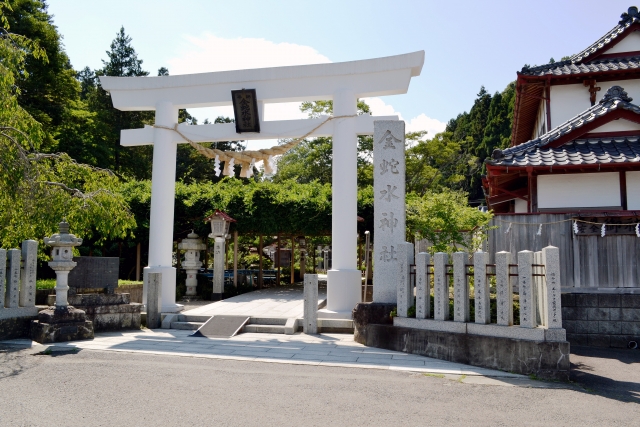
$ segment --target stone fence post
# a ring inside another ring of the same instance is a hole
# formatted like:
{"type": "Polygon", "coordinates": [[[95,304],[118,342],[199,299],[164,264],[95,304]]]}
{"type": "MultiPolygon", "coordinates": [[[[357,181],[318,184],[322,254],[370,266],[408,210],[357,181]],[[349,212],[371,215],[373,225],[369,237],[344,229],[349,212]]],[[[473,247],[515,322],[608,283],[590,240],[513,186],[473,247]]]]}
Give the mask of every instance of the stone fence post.
{"type": "Polygon", "coordinates": [[[5,297],[6,287],[6,268],[7,254],[5,249],[0,249],[0,313],[4,310],[5,297]]]}
{"type": "Polygon", "coordinates": [[[308,334],[318,334],[318,318],[317,314],[318,306],[318,274],[304,274],[304,296],[303,319],[303,333],[308,334]]]}
{"type": "Polygon", "coordinates": [[[430,317],[430,284],[428,274],[429,264],[430,258],[429,254],[425,252],[416,254],[416,318],[421,319],[425,319],[430,317]]]}
{"type": "Polygon", "coordinates": [[[21,285],[19,295],[19,304],[23,307],[35,307],[37,260],[37,249],[38,243],[33,240],[26,240],[22,242],[22,254],[23,266],[21,274],[21,285]]]}
{"type": "Polygon", "coordinates": [[[474,270],[475,310],[475,323],[484,324],[490,324],[490,295],[489,282],[487,281],[486,270],[486,266],[489,260],[489,254],[485,252],[480,251],[473,254],[474,262],[474,270]]]}
{"type": "Polygon", "coordinates": [[[449,283],[447,275],[447,269],[446,265],[448,261],[449,257],[447,253],[439,252],[434,255],[434,320],[449,320],[449,283]]]}
{"type": "Polygon", "coordinates": [[[19,305],[19,293],[20,273],[21,249],[10,249],[8,252],[8,261],[9,267],[7,281],[6,293],[4,302],[6,308],[17,308],[19,305]]]}
{"type": "Polygon", "coordinates": [[[413,244],[406,242],[398,243],[397,256],[400,272],[397,290],[397,313],[398,317],[407,317],[408,308],[412,306],[414,295],[410,272],[414,259],[413,248],[413,244]]]}
{"type": "Polygon", "coordinates": [[[511,253],[509,252],[502,251],[495,254],[496,270],[497,309],[497,324],[504,326],[513,326],[513,290],[510,278],[511,253]]]}
{"type": "Polygon", "coordinates": [[[454,321],[459,322],[468,322],[470,317],[469,296],[469,282],[467,274],[467,269],[468,253],[464,252],[455,252],[453,256],[454,290],[454,321]]]}
{"type": "Polygon", "coordinates": [[[535,254],[531,251],[520,251],[518,254],[518,276],[519,290],[520,322],[520,327],[527,328],[534,328],[537,326],[536,321],[536,311],[537,299],[533,283],[532,266],[535,254]]]}
{"type": "Polygon", "coordinates": [[[160,310],[162,286],[162,273],[148,273],[147,300],[147,313],[146,322],[147,328],[152,329],[160,328],[161,324],[161,317],[160,310]]]}
{"type": "Polygon", "coordinates": [[[546,285],[546,321],[545,325],[550,329],[558,329],[562,328],[561,295],[560,270],[559,250],[557,247],[549,246],[542,249],[542,258],[545,265],[546,285]]]}

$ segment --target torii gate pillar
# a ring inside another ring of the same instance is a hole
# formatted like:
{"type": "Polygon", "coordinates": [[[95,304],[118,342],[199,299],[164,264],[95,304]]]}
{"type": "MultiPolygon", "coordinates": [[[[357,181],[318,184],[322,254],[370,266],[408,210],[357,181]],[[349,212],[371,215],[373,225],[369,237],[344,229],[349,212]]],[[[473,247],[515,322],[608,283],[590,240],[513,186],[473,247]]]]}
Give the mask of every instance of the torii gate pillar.
{"type": "MultiPolygon", "coordinates": [[[[361,301],[361,273],[357,267],[357,137],[353,119],[338,119],[335,124],[333,133],[332,180],[332,269],[328,271],[327,284],[327,302],[326,311],[350,314],[354,306],[361,301]]],[[[333,101],[334,116],[353,115],[357,113],[357,96],[350,90],[339,90],[334,94],[333,101]]]]}
{"type": "MultiPolygon", "coordinates": [[[[176,268],[172,267],[174,207],[175,203],[175,186],[177,145],[173,139],[172,131],[164,129],[154,128],[152,180],[148,267],[144,267],[144,284],[147,285],[147,273],[162,273],[161,311],[165,313],[178,312],[184,309],[182,305],[176,304],[175,297],[176,268]]],[[[155,115],[155,124],[164,126],[173,127],[178,121],[178,109],[171,102],[161,101],[156,104],[155,115]]],[[[146,288],[143,293],[143,302],[146,303],[146,288]]]]}

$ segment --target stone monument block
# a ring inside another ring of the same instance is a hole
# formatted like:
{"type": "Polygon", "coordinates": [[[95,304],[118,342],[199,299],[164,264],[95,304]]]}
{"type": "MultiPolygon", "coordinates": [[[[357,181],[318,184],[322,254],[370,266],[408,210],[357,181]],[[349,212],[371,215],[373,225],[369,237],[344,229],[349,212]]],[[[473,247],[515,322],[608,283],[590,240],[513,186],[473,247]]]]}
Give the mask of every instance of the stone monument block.
{"type": "Polygon", "coordinates": [[[148,273],[147,300],[147,315],[146,320],[147,328],[152,329],[160,328],[161,324],[160,308],[161,306],[162,278],[162,273],[148,273]]]}
{"type": "Polygon", "coordinates": [[[410,272],[410,265],[414,262],[413,244],[407,242],[398,243],[398,261],[400,265],[400,273],[397,279],[398,280],[397,291],[397,315],[400,317],[407,317],[408,309],[409,307],[413,306],[414,297],[413,288],[410,272]]]}
{"type": "Polygon", "coordinates": [[[318,274],[304,274],[304,306],[303,310],[304,314],[303,332],[306,334],[318,334],[318,274]]]}
{"type": "Polygon", "coordinates": [[[5,308],[17,308],[19,303],[20,268],[21,252],[19,249],[10,249],[8,252],[8,261],[9,269],[8,267],[5,301],[5,308]]]}
{"type": "Polygon", "coordinates": [[[6,290],[6,268],[7,254],[5,249],[0,249],[0,312],[4,309],[5,302],[4,298],[6,290]]]}
{"type": "Polygon", "coordinates": [[[397,283],[404,267],[398,261],[398,253],[399,245],[405,242],[405,125],[403,121],[381,121],[374,121],[374,143],[373,152],[374,174],[374,250],[373,301],[381,303],[395,303],[397,299],[397,283]]]}
{"type": "Polygon", "coordinates": [[[536,321],[536,314],[537,296],[533,284],[532,267],[534,256],[533,251],[520,251],[518,254],[518,275],[519,293],[520,315],[520,327],[527,328],[534,328],[537,326],[536,321]]]}
{"type": "Polygon", "coordinates": [[[474,266],[475,316],[475,323],[486,324],[490,324],[490,289],[486,274],[486,266],[489,260],[489,253],[479,251],[473,254],[474,262],[474,266]]]}
{"type": "Polygon", "coordinates": [[[504,326],[513,326],[513,289],[510,276],[511,253],[509,252],[502,251],[495,254],[496,268],[496,281],[497,303],[497,324],[504,326]]]}
{"type": "Polygon", "coordinates": [[[224,290],[224,268],[225,260],[224,256],[225,252],[225,243],[224,238],[219,237],[215,237],[214,244],[214,261],[213,282],[212,301],[218,301],[223,298],[224,290]]]}
{"type": "Polygon", "coordinates": [[[545,265],[546,287],[546,301],[547,307],[546,314],[547,316],[545,325],[550,329],[555,329],[562,328],[561,293],[559,248],[557,247],[549,246],[542,249],[543,263],[545,265]]]}
{"type": "Polygon", "coordinates": [[[430,318],[430,283],[428,275],[430,256],[427,252],[416,253],[416,318],[421,319],[430,318]]]}
{"type": "Polygon", "coordinates": [[[447,265],[449,257],[447,253],[438,252],[434,256],[434,320],[449,320],[449,283],[447,275],[447,265]]]}
{"type": "Polygon", "coordinates": [[[468,322],[470,317],[469,293],[470,289],[467,273],[467,269],[468,253],[464,252],[455,252],[453,256],[454,288],[454,321],[461,322],[468,322]]]}
{"type": "Polygon", "coordinates": [[[76,293],[76,289],[83,289],[87,288],[96,289],[103,289],[106,293],[113,294],[118,284],[119,262],[119,257],[83,257],[73,257],[73,261],[77,264],[69,273],[68,278],[68,285],[70,288],[70,294],[76,293]]]}
{"type": "Polygon", "coordinates": [[[22,253],[23,265],[21,277],[21,284],[19,298],[20,307],[35,307],[36,282],[37,262],[37,242],[33,240],[25,240],[22,244],[22,253]]]}

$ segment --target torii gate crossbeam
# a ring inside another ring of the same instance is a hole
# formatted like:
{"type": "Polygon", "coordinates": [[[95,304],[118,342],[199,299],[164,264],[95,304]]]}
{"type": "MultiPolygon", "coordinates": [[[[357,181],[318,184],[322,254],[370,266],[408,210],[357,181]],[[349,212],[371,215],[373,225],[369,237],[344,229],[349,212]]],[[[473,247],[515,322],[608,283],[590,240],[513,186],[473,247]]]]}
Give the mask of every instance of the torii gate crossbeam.
{"type": "MultiPolygon", "coordinates": [[[[337,63],[268,68],[160,77],[100,77],[102,87],[111,94],[114,107],[123,111],[142,111],[155,110],[155,124],[171,128],[178,122],[178,109],[231,105],[231,90],[246,88],[256,89],[260,111],[268,103],[320,100],[333,100],[334,115],[356,115],[357,98],[407,93],[411,78],[420,74],[424,61],[424,50],[414,53],[374,59],[337,63]]],[[[334,120],[324,125],[310,136],[333,136],[332,197],[332,233],[333,265],[328,274],[327,310],[339,313],[349,313],[361,297],[361,273],[356,269],[357,227],[357,134],[373,134],[373,120],[394,120],[398,117],[359,116],[334,120]]],[[[122,130],[121,145],[128,146],[154,144],[153,156],[149,259],[149,266],[145,268],[145,278],[149,272],[162,273],[162,312],[178,312],[183,307],[175,302],[176,270],[172,267],[173,223],[177,143],[186,142],[176,132],[148,126],[142,129],[122,130]]],[[[252,140],[300,137],[318,125],[320,119],[260,122],[261,133],[236,134],[233,125],[223,124],[190,126],[180,125],[180,132],[194,141],[252,140]]]]}

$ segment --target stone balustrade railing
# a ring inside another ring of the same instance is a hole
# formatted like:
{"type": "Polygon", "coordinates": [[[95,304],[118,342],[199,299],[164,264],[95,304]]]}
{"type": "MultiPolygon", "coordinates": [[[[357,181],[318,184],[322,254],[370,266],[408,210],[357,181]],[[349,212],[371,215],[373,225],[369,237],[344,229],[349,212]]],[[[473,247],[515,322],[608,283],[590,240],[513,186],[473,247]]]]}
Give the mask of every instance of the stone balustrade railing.
{"type": "Polygon", "coordinates": [[[510,252],[497,252],[494,265],[489,263],[489,253],[477,252],[470,257],[466,252],[457,252],[450,256],[445,253],[437,253],[432,257],[427,253],[418,253],[415,257],[415,273],[413,267],[413,244],[405,243],[398,248],[398,261],[404,266],[397,290],[397,316],[394,320],[394,325],[434,330],[546,341],[565,341],[565,332],[562,326],[560,286],[559,248],[549,246],[538,252],[522,251],[517,254],[517,259],[513,259],[510,252]],[[491,324],[490,283],[491,276],[495,276],[495,291],[497,306],[497,323],[491,324]],[[514,326],[513,299],[515,282],[519,299],[519,325],[514,326]],[[471,282],[474,289],[474,318],[471,319],[470,300],[471,282]],[[453,319],[450,319],[450,285],[452,281],[453,287],[453,319]],[[414,285],[415,289],[415,319],[407,317],[409,308],[414,304],[414,285]],[[435,303],[431,314],[431,294],[435,303]]]}
{"type": "Polygon", "coordinates": [[[37,252],[37,242],[32,240],[25,240],[22,244],[22,249],[0,249],[0,320],[9,318],[33,316],[37,315],[37,310],[35,306],[36,284],[37,252]]]}

